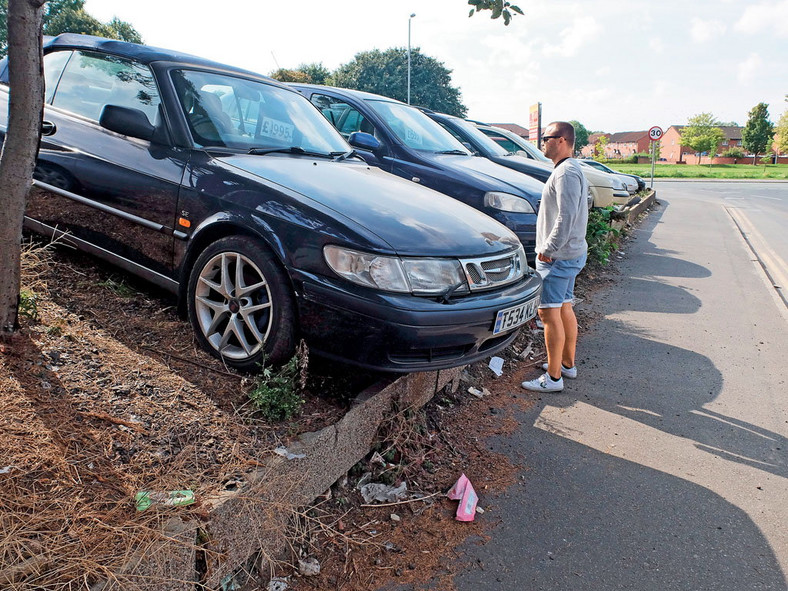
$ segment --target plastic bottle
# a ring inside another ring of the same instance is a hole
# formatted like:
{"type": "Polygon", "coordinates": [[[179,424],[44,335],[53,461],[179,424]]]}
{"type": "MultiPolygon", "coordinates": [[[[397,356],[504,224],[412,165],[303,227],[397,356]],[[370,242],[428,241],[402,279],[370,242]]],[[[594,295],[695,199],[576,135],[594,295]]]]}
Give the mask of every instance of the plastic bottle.
{"type": "Polygon", "coordinates": [[[173,506],[183,506],[193,504],[195,500],[193,491],[187,490],[177,490],[168,492],[148,491],[140,491],[135,495],[136,511],[143,511],[147,509],[152,505],[173,506]]]}

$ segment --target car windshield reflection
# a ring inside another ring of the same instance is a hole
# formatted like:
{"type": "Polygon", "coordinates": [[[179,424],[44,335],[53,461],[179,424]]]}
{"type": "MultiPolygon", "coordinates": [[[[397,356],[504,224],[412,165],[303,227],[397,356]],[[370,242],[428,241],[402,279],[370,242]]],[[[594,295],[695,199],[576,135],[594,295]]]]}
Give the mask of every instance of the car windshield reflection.
{"type": "Polygon", "coordinates": [[[301,95],[274,85],[227,75],[193,70],[173,70],[172,79],[195,144],[204,147],[224,147],[248,152],[290,150],[294,153],[333,155],[350,152],[351,148],[329,122],[301,95]]]}
{"type": "Polygon", "coordinates": [[[402,104],[389,101],[369,100],[369,104],[386,123],[399,140],[412,149],[422,151],[470,155],[469,151],[457,140],[437,123],[415,108],[402,104]]]}

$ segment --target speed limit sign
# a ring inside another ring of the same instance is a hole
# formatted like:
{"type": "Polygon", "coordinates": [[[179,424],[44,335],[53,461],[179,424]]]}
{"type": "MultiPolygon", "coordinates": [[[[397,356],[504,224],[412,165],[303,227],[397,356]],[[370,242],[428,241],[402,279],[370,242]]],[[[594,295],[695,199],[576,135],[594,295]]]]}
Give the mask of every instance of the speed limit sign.
{"type": "Polygon", "coordinates": [[[649,135],[650,141],[657,141],[661,138],[663,134],[663,130],[658,126],[654,126],[649,129],[648,133],[649,135]]]}

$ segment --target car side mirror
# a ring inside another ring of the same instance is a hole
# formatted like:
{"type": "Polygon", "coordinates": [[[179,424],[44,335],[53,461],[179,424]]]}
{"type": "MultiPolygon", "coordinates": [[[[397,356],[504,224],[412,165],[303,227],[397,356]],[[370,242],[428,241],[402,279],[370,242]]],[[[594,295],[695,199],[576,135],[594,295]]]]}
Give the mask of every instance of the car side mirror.
{"type": "Polygon", "coordinates": [[[348,143],[352,146],[366,151],[373,152],[373,153],[380,149],[382,145],[380,141],[372,135],[364,132],[356,132],[349,134],[348,143]]]}
{"type": "Polygon", "coordinates": [[[150,141],[154,138],[155,131],[155,127],[151,125],[146,115],[141,110],[137,109],[113,105],[105,105],[101,113],[99,120],[99,124],[103,127],[112,131],[128,136],[150,141]]]}

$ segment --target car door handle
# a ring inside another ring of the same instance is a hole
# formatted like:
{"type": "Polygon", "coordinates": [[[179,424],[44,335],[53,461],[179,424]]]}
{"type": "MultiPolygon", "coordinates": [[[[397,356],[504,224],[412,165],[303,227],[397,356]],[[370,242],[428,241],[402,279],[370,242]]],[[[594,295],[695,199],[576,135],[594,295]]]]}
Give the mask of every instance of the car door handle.
{"type": "Polygon", "coordinates": [[[41,136],[49,136],[54,135],[57,130],[56,125],[52,122],[44,120],[41,127],[41,136]]]}

